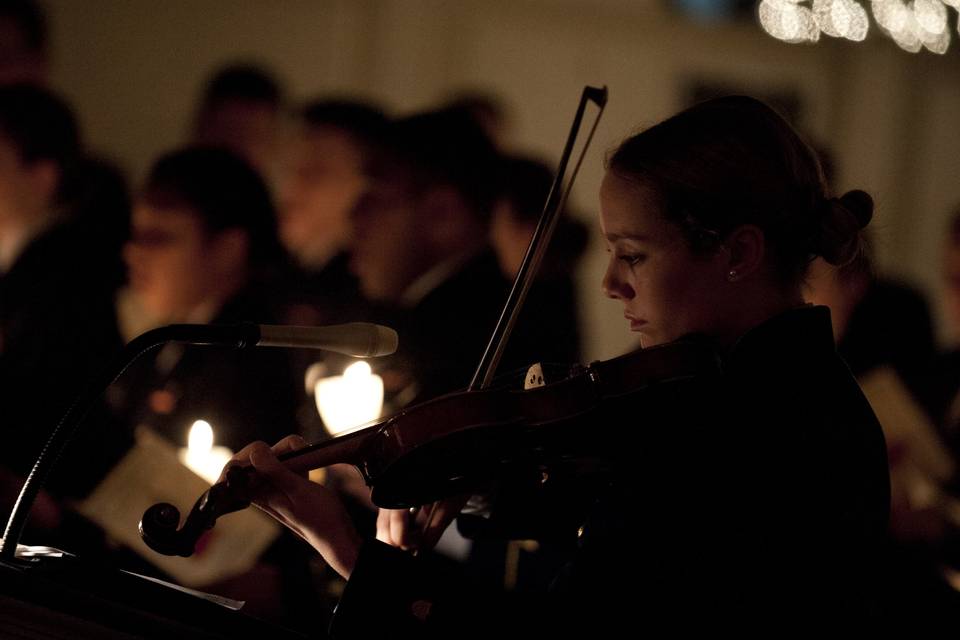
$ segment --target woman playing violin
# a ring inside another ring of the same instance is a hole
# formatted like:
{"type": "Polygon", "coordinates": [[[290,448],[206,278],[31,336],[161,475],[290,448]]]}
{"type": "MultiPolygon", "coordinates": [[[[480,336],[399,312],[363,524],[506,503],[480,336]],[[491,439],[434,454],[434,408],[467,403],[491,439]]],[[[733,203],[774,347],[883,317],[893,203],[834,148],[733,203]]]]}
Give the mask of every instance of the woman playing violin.
{"type": "Polygon", "coordinates": [[[603,435],[602,449],[614,471],[601,483],[580,523],[577,550],[540,600],[519,603],[478,593],[430,566],[429,557],[406,552],[433,532],[418,537],[405,511],[381,511],[377,540],[361,540],[333,494],[286,469],[274,455],[304,445],[293,436],[270,448],[261,442],[248,446],[235,457],[266,477],[253,501],[307,540],[348,581],[330,630],[334,637],[447,633],[472,636],[493,629],[522,629],[538,634],[647,628],[769,630],[839,620],[850,625],[876,622],[879,612],[878,568],[888,514],[889,491],[884,438],[871,410],[835,349],[828,309],[804,304],[801,287],[808,264],[816,255],[842,265],[858,256],[861,230],[872,217],[872,200],[861,191],[830,198],[816,156],[785,121],[766,105],[747,97],[728,97],[702,103],[624,141],[609,158],[600,194],[600,225],[611,258],[602,285],[606,295],[623,303],[625,319],[644,347],[636,357],[689,342],[715,353],[717,365],[699,375],[665,379],[591,414],[588,432],[603,435]]]}

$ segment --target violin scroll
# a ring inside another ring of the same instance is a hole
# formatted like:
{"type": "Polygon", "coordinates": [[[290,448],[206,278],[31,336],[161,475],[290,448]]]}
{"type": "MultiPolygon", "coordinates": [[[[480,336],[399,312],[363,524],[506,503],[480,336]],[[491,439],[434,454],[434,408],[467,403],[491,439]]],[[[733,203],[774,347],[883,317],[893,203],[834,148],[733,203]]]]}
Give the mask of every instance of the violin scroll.
{"type": "Polygon", "coordinates": [[[158,503],[148,508],[144,513],[139,524],[139,532],[145,543],[153,550],[164,555],[188,557],[192,555],[201,536],[215,525],[216,521],[220,516],[247,508],[250,504],[249,494],[251,473],[247,468],[233,467],[227,471],[226,480],[215,484],[200,496],[185,520],[181,528],[177,528],[180,523],[180,513],[176,506],[166,503],[158,503]]]}

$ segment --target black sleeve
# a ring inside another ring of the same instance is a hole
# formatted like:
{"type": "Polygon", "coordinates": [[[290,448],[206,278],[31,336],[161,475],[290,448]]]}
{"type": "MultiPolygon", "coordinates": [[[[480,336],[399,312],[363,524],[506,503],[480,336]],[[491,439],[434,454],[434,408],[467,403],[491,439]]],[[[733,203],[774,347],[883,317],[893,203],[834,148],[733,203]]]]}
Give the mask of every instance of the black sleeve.
{"type": "Polygon", "coordinates": [[[515,631],[542,618],[543,599],[526,596],[522,600],[508,597],[503,593],[483,590],[470,583],[459,569],[430,556],[419,557],[375,540],[369,540],[364,543],[354,571],[344,590],[331,622],[329,632],[330,638],[390,638],[479,637],[508,629],[515,631]]]}

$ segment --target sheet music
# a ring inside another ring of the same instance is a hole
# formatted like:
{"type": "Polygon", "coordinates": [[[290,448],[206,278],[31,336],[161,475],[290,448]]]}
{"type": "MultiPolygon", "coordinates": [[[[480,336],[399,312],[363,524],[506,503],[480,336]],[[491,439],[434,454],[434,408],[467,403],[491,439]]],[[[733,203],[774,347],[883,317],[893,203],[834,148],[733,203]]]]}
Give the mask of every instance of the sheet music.
{"type": "MultiPolygon", "coordinates": [[[[192,596],[208,601],[235,611],[239,610],[244,606],[245,601],[235,600],[214,594],[208,593],[174,584],[157,578],[120,569],[122,573],[137,577],[192,596]]],[[[53,547],[18,544],[15,554],[16,558],[31,559],[77,557],[73,554],[53,547]]],[[[1,544],[4,538],[0,538],[1,544]]]]}
{"type": "Polygon", "coordinates": [[[220,518],[215,526],[202,537],[193,556],[187,558],[166,556],[151,550],[140,538],[138,527],[143,511],[157,502],[168,502],[178,507],[184,518],[198,497],[211,486],[179,461],[176,448],[158,435],[146,429],[137,429],[135,445],[90,495],[76,506],[79,512],[99,525],[113,538],[129,547],[181,584],[190,587],[203,587],[249,570],[280,533],[280,526],[265,514],[255,509],[246,509],[220,518]]]}
{"type": "MultiPolygon", "coordinates": [[[[44,546],[35,546],[18,544],[15,553],[15,557],[22,558],[57,558],[74,555],[67,552],[52,547],[44,546]]],[[[0,537],[0,545],[5,538],[0,537]]]]}
{"type": "Polygon", "coordinates": [[[233,610],[239,610],[244,606],[245,601],[236,600],[213,594],[204,592],[174,584],[153,577],[122,570],[126,574],[138,577],[161,585],[208,601],[233,610]]]}

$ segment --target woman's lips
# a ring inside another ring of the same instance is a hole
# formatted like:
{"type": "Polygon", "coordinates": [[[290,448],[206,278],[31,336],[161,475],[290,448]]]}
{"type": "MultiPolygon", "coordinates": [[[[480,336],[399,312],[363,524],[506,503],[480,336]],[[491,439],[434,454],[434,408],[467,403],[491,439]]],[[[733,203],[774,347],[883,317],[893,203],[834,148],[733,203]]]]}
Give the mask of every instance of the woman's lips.
{"type": "Polygon", "coordinates": [[[624,316],[629,322],[631,331],[637,331],[641,327],[646,324],[646,321],[635,317],[629,314],[625,313],[624,316]]]}

